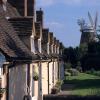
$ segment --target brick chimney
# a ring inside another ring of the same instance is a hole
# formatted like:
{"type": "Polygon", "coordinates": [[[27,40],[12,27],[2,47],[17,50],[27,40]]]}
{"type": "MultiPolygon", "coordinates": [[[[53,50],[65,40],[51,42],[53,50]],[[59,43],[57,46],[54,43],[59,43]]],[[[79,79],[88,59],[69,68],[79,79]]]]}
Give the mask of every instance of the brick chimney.
{"type": "Polygon", "coordinates": [[[43,29],[42,32],[42,44],[43,50],[45,50],[48,55],[49,53],[49,51],[50,39],[49,29],[43,29]]]}
{"type": "Polygon", "coordinates": [[[61,56],[63,52],[63,46],[62,42],[60,42],[59,53],[61,56]]]}
{"type": "Polygon", "coordinates": [[[35,22],[35,32],[36,30],[35,37],[35,47],[39,48],[36,50],[41,53],[42,53],[41,46],[42,33],[42,28],[40,23],[39,22],[35,22]]]}
{"type": "Polygon", "coordinates": [[[56,48],[57,50],[56,45],[56,37],[54,37],[54,51],[55,55],[57,53],[56,50],[57,52],[56,48]]]}
{"type": "Polygon", "coordinates": [[[50,36],[50,53],[54,54],[53,53],[53,47],[54,43],[53,32],[49,32],[50,36]]]}
{"type": "Polygon", "coordinates": [[[59,45],[59,40],[57,40],[57,54],[59,54],[59,49],[60,43],[59,45]]]}
{"type": "Polygon", "coordinates": [[[36,22],[40,22],[43,29],[43,12],[41,8],[39,9],[41,10],[36,11],[36,22]]]}
{"type": "Polygon", "coordinates": [[[17,9],[20,14],[20,15],[25,16],[34,16],[35,0],[7,0],[11,5],[17,9]]]}

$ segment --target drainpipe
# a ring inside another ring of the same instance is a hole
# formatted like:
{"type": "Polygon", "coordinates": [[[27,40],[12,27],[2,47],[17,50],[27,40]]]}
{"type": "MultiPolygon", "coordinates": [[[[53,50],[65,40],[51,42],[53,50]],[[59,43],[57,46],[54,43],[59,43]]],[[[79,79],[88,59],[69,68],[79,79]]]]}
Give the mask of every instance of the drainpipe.
{"type": "Polygon", "coordinates": [[[58,66],[58,81],[60,78],[60,69],[59,62],[59,58],[57,58],[58,66]]]}
{"type": "Polygon", "coordinates": [[[53,86],[54,88],[54,62],[55,62],[53,58],[53,71],[52,69],[53,73],[53,81],[52,79],[53,86]]]}
{"type": "Polygon", "coordinates": [[[49,81],[50,83],[49,76],[49,65],[52,61],[52,58],[51,61],[48,62],[48,95],[49,93],[49,81]]]}
{"type": "Polygon", "coordinates": [[[41,63],[42,57],[38,63],[38,65],[39,69],[38,67],[39,73],[39,79],[38,88],[39,86],[38,91],[38,100],[43,100],[42,97],[42,68],[41,63]]]}

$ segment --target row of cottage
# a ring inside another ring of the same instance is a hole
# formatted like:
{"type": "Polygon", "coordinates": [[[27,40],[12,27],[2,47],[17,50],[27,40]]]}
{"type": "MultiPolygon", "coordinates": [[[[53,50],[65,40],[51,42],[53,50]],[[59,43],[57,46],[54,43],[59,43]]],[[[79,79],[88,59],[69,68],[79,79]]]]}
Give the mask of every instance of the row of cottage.
{"type": "Polygon", "coordinates": [[[50,32],[48,28],[44,28],[43,23],[43,12],[41,9],[35,12],[34,10],[35,2],[34,0],[0,0],[0,100],[26,100],[25,97],[30,96],[31,100],[37,99],[38,100],[42,100],[43,95],[46,94],[50,94],[51,90],[59,79],[63,79],[64,75],[63,74],[63,69],[64,71],[63,64],[62,56],[63,48],[63,44],[53,36],[53,32],[50,32]]]}

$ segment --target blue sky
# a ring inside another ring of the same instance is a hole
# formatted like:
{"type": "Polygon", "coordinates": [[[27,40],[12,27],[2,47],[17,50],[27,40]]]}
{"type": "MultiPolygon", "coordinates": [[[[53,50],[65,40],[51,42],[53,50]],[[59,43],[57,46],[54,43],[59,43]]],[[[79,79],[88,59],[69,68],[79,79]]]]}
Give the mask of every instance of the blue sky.
{"type": "Polygon", "coordinates": [[[88,23],[88,11],[90,12],[94,19],[94,17],[97,10],[100,15],[100,0],[36,0],[36,7],[37,11],[40,7],[43,9],[44,13],[44,26],[48,28],[49,26],[50,31],[53,31],[54,32],[54,36],[58,37],[56,38],[58,39],[67,47],[72,46],[74,47],[79,45],[80,39],[81,34],[79,30],[80,30],[80,28],[77,23],[77,20],[81,18],[84,18],[88,23]]]}

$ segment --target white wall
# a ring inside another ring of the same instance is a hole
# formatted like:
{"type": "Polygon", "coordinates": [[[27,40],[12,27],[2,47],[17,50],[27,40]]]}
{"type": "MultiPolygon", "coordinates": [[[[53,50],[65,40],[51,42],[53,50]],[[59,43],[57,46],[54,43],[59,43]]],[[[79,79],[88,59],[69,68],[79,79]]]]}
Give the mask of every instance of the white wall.
{"type": "Polygon", "coordinates": [[[27,83],[27,64],[22,64],[24,65],[19,65],[9,69],[9,100],[23,100],[24,95],[26,95],[27,83]]]}
{"type": "Polygon", "coordinates": [[[52,61],[49,65],[49,93],[51,93],[51,89],[53,88],[53,63],[52,61]]]}
{"type": "Polygon", "coordinates": [[[42,91],[43,95],[46,94],[48,94],[48,66],[47,62],[43,62],[45,63],[42,63],[42,91]]]}

